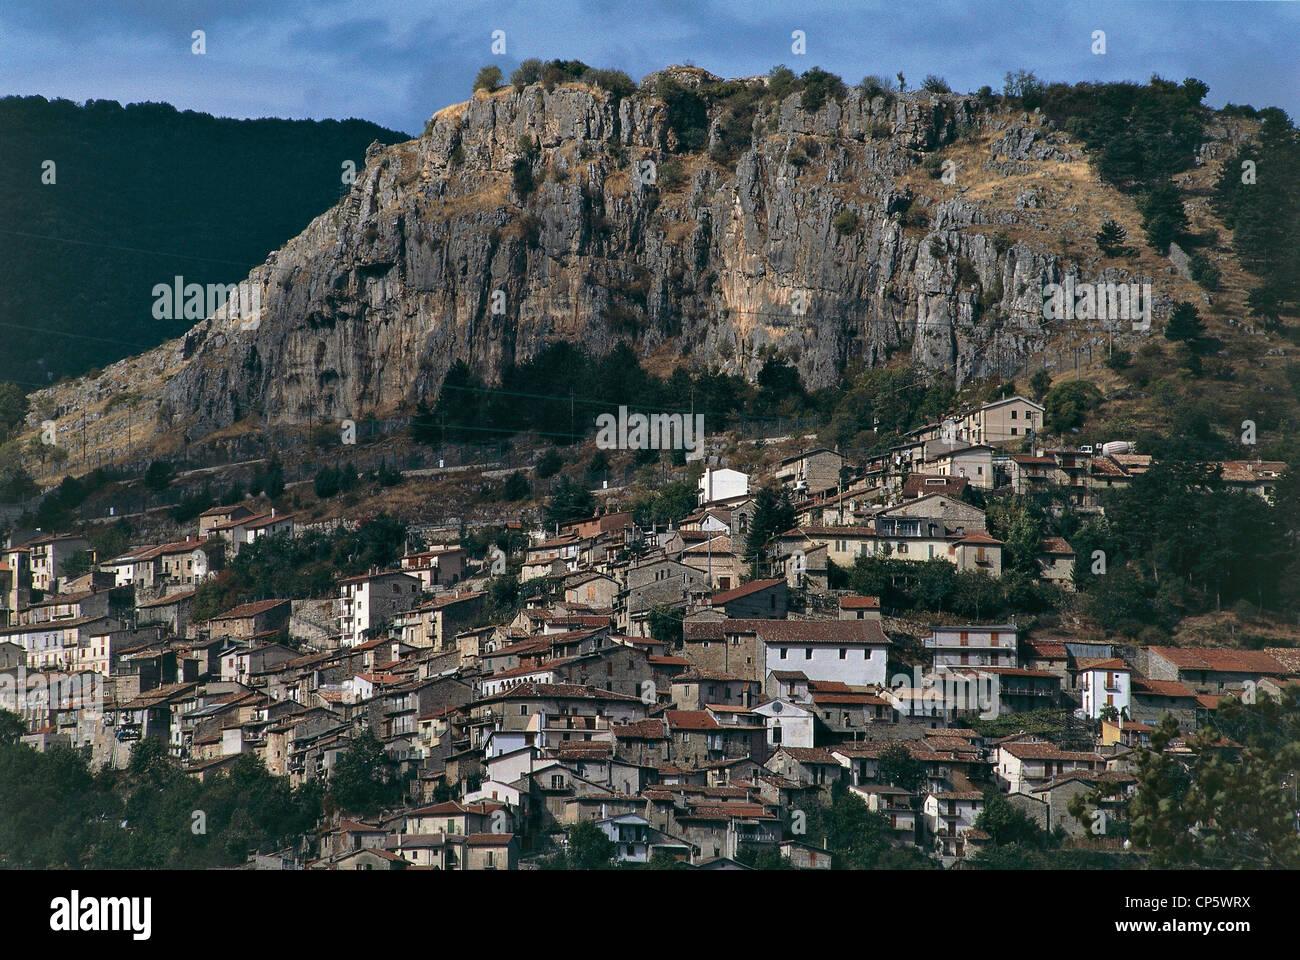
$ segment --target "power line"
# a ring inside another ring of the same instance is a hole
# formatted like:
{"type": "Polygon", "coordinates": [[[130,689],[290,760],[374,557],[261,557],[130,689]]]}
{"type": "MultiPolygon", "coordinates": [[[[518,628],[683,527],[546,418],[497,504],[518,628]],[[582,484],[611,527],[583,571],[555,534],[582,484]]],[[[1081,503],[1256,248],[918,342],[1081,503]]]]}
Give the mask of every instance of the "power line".
{"type": "Polygon", "coordinates": [[[216,263],[224,263],[239,266],[249,272],[257,264],[249,264],[243,261],[235,261],[226,259],[148,250],[111,244],[31,233],[0,228],[0,233],[34,239],[129,252],[149,255],[216,263]]]}

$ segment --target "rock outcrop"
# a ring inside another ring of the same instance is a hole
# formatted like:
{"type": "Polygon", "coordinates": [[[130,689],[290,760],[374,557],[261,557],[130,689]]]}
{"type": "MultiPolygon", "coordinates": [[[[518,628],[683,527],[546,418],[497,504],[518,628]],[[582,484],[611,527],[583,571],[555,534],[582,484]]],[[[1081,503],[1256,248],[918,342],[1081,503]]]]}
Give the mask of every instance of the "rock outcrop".
{"type": "MultiPolygon", "coordinates": [[[[810,387],[833,383],[849,364],[879,365],[900,352],[959,383],[993,373],[1010,374],[1054,334],[1043,317],[1041,285],[1060,279],[1067,266],[1040,214],[1069,200],[1017,185],[1016,176],[1046,164],[1082,164],[1082,150],[1036,116],[1009,112],[970,96],[918,93],[830,98],[814,113],[801,108],[799,95],[762,102],[753,115],[752,144],[737,156],[720,155],[722,110],[710,110],[705,150],[675,154],[678,137],[667,104],[653,94],[653,76],[628,98],[579,84],[504,89],[440,111],[417,140],[370,150],[349,195],[252,272],[263,306],[255,323],[213,316],[145,360],[166,377],[155,401],[194,439],[257,413],[269,423],[308,422],[410,410],[416,400],[433,397],[451,364],[463,359],[491,378],[560,337],[602,352],[625,340],[644,355],[707,364],[752,377],[770,350],[785,351],[810,387]],[[980,144],[981,158],[949,183],[921,168],[926,159],[980,144]],[[994,184],[993,194],[967,192],[975,176],[994,184]]],[[[708,82],[702,71],[677,70],[675,77],[708,82]]]]}

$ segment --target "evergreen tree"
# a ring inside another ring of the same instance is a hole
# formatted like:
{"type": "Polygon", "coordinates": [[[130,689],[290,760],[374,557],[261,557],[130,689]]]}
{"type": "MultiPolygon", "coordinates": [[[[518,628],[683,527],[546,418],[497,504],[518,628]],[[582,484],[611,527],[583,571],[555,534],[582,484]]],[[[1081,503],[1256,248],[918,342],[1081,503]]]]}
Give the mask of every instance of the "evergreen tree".
{"type": "Polygon", "coordinates": [[[1095,236],[1098,247],[1106,257],[1118,257],[1125,249],[1124,245],[1127,238],[1127,233],[1121,225],[1110,219],[1106,219],[1095,236]]]}

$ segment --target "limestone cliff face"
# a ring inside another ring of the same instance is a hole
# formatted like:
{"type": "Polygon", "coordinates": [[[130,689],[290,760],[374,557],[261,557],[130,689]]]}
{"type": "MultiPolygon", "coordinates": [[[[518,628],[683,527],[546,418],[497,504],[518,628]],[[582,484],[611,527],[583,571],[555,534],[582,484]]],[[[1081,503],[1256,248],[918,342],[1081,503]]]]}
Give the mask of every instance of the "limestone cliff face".
{"type": "MultiPolygon", "coordinates": [[[[1080,149],[1033,117],[983,106],[973,97],[916,93],[867,99],[855,90],[809,114],[796,95],[758,108],[751,148],[723,165],[703,153],[678,153],[667,105],[647,91],[620,100],[600,89],[571,85],[502,90],[438,112],[418,140],[372,150],[349,195],[252,272],[263,302],[255,330],[221,317],[202,321],[180,342],[153,351],[153,369],[167,371],[158,399],[194,439],[256,412],[273,424],[408,411],[417,398],[434,396],[450,364],[463,358],[492,379],[506,363],[526,358],[551,339],[565,338],[603,352],[624,339],[646,356],[710,364],[752,376],[771,347],[786,351],[810,386],[832,383],[850,362],[878,365],[899,351],[959,381],[1007,369],[1053,335],[1042,318],[1041,286],[1062,274],[1053,233],[1040,214],[1069,202],[1069,184],[1054,198],[1016,184],[1050,164],[1086,171],[1080,149]],[[954,185],[927,175],[921,162],[962,150],[954,185]],[[655,163],[655,184],[646,183],[647,160],[655,163]],[[1011,238],[994,249],[998,230],[1011,238]]],[[[710,146],[720,134],[717,111],[710,115],[710,146]]],[[[703,71],[677,70],[684,83],[698,82],[703,71]]]]}

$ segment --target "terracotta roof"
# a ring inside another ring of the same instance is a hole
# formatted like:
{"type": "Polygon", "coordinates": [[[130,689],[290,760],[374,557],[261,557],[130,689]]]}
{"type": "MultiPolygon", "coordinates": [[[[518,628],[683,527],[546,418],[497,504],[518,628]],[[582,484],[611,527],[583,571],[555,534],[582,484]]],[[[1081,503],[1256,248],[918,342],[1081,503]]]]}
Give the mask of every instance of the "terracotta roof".
{"type": "Polygon", "coordinates": [[[142,602],[136,604],[137,609],[146,609],[167,606],[185,601],[193,598],[196,593],[195,589],[184,592],[176,593],[163,596],[156,599],[142,602]]]}
{"type": "Polygon", "coordinates": [[[287,599],[269,599],[242,604],[212,618],[214,621],[250,617],[263,613],[284,604],[290,604],[291,600],[287,599]]]}
{"type": "Polygon", "coordinates": [[[1104,762],[1104,758],[1094,753],[1074,751],[1066,751],[1051,743],[1004,743],[999,746],[1000,749],[1022,760],[1034,760],[1038,759],[1047,760],[1068,760],[1084,762],[1104,762]]]}
{"type": "MultiPolygon", "coordinates": [[[[241,504],[227,506],[216,506],[204,511],[199,514],[200,517],[219,516],[229,514],[241,509],[248,510],[248,508],[241,504]]],[[[247,511],[251,514],[251,510],[247,511]]]]}
{"type": "Polygon", "coordinates": [[[613,727],[613,732],[616,739],[636,739],[661,740],[666,738],[663,719],[651,718],[613,727]]]}
{"type": "Polygon", "coordinates": [[[1080,658],[1076,661],[1076,665],[1079,670],[1096,670],[1129,671],[1128,665],[1120,658],[1080,658]]]}
{"type": "Polygon", "coordinates": [[[732,589],[715,594],[710,599],[710,603],[714,605],[727,603],[776,586],[785,584],[784,579],[768,579],[766,580],[755,580],[732,589]]]}
{"type": "Polygon", "coordinates": [[[1040,542],[1040,553],[1050,555],[1075,556],[1075,552],[1064,538],[1058,537],[1045,537],[1040,542]]]}
{"type": "Polygon", "coordinates": [[[685,683],[701,681],[730,682],[754,682],[725,672],[697,666],[673,677],[673,683],[685,683]]]}
{"type": "Polygon", "coordinates": [[[1068,658],[1068,650],[1064,642],[1035,639],[1027,639],[1022,641],[1026,649],[1027,657],[1031,658],[1064,660],[1068,658]]]}
{"type": "Polygon", "coordinates": [[[815,692],[810,695],[813,702],[819,704],[831,704],[883,705],[888,705],[888,701],[872,694],[864,693],[829,693],[815,692]]]}
{"type": "Polygon", "coordinates": [[[951,477],[943,475],[912,473],[904,480],[901,495],[904,500],[932,493],[940,493],[953,498],[959,498],[970,482],[966,477],[951,477]]]}
{"type": "Polygon", "coordinates": [[[880,597],[876,596],[842,596],[839,600],[839,608],[844,609],[879,609],[880,605],[880,597]]]}
{"type": "Polygon", "coordinates": [[[529,682],[520,684],[506,691],[477,701],[477,705],[509,699],[540,698],[602,700],[614,700],[626,702],[640,702],[638,698],[590,686],[577,684],[548,684],[529,682]]]}
{"type": "Polygon", "coordinates": [[[785,746],[778,748],[778,752],[783,752],[800,763],[838,765],[839,761],[826,748],[805,748],[785,746]]]}
{"type": "Polygon", "coordinates": [[[1150,654],[1158,655],[1181,670],[1285,675],[1292,672],[1271,655],[1262,651],[1241,650],[1214,648],[1186,648],[1163,646],[1150,646],[1146,648],[1150,654]]]}
{"type": "Polygon", "coordinates": [[[665,716],[671,728],[675,730],[714,730],[721,729],[721,725],[706,711],[666,710],[665,716]]]}
{"type": "Polygon", "coordinates": [[[755,634],[768,644],[807,644],[812,643],[889,645],[879,621],[873,620],[844,620],[810,621],[748,619],[729,619],[723,621],[687,622],[683,624],[685,639],[690,640],[700,639],[721,640],[728,634],[755,634]]]}

